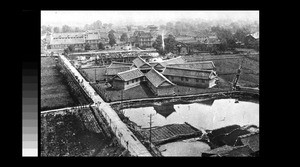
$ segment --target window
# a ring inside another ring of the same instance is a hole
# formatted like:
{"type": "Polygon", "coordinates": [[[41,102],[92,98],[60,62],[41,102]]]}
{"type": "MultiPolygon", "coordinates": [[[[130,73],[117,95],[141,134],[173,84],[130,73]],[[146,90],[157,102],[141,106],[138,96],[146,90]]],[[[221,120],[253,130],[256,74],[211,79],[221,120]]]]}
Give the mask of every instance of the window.
{"type": "Polygon", "coordinates": [[[196,79],[196,82],[199,82],[199,79],[196,79]]]}
{"type": "Polygon", "coordinates": [[[202,83],[205,83],[205,80],[202,80],[202,83]]]}
{"type": "Polygon", "coordinates": [[[181,77],[181,81],[184,81],[184,77],[181,77]]]}
{"type": "Polygon", "coordinates": [[[134,83],[134,80],[132,80],[132,83],[134,83]]]}
{"type": "Polygon", "coordinates": [[[128,86],[129,82],[129,81],[127,81],[126,83],[128,86]]]}
{"type": "Polygon", "coordinates": [[[188,78],[186,78],[186,81],[188,81],[188,78]]]}

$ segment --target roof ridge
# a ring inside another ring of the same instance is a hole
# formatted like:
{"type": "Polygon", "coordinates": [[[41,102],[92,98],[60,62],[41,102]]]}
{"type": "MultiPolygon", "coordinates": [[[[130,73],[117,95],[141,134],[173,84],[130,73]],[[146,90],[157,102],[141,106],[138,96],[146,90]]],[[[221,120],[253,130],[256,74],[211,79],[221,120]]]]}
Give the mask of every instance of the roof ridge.
{"type": "Polygon", "coordinates": [[[173,85],[175,84],[173,83],[169,80],[163,75],[159,72],[153,68],[150,70],[153,70],[162,78],[166,81],[173,85]]]}
{"type": "Polygon", "coordinates": [[[167,65],[165,69],[169,68],[178,69],[187,70],[192,71],[205,72],[210,72],[210,73],[214,71],[215,70],[209,70],[195,69],[191,69],[178,67],[168,66],[167,65]]]}
{"type": "Polygon", "coordinates": [[[140,70],[138,68],[134,68],[132,69],[118,73],[119,74],[120,74],[123,73],[121,74],[128,72],[136,70],[140,70]]]}

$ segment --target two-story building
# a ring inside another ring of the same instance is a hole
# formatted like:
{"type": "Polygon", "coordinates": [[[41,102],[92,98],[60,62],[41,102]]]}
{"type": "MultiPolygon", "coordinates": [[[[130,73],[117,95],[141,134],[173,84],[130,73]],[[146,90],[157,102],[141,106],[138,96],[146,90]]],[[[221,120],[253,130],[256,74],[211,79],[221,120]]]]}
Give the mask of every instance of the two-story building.
{"type": "Polygon", "coordinates": [[[140,47],[152,47],[152,38],[151,33],[142,31],[135,31],[132,38],[131,37],[132,44],[133,46],[140,47]]]}

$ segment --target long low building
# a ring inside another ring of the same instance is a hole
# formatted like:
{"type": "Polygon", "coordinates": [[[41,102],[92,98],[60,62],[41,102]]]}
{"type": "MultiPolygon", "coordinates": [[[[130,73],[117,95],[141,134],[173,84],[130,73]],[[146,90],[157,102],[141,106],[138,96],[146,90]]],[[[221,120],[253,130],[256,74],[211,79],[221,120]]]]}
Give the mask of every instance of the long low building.
{"type": "Polygon", "coordinates": [[[174,64],[170,64],[166,66],[175,67],[181,68],[194,69],[209,70],[216,70],[216,68],[213,62],[211,61],[203,61],[199,62],[192,62],[186,63],[174,64]]]}
{"type": "Polygon", "coordinates": [[[152,69],[147,73],[145,74],[146,80],[149,87],[153,93],[157,96],[171,96],[175,94],[174,90],[175,84],[173,83],[160,73],[154,69],[152,69]]]}
{"type": "Polygon", "coordinates": [[[172,82],[176,84],[181,85],[196,87],[205,88],[211,88],[216,85],[217,75],[215,71],[211,70],[188,69],[183,68],[173,67],[167,66],[162,73],[162,74],[172,82]]]}

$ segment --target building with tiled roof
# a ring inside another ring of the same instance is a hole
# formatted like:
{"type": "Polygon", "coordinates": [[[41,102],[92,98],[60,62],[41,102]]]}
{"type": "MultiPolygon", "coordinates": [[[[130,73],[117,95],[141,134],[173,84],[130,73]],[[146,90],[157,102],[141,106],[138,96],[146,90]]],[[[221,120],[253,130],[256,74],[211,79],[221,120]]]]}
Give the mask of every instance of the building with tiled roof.
{"type": "Polygon", "coordinates": [[[172,67],[168,66],[163,70],[162,74],[167,77],[170,81],[176,84],[181,85],[196,87],[205,88],[211,88],[216,85],[217,76],[215,71],[211,70],[188,69],[182,68],[172,67]]]}
{"type": "Polygon", "coordinates": [[[83,49],[85,41],[84,34],[82,33],[53,33],[50,42],[50,48],[53,49],[63,49],[69,46],[70,45],[75,45],[73,46],[77,49],[83,49]]]}
{"type": "Polygon", "coordinates": [[[150,71],[145,74],[145,77],[148,85],[152,92],[157,96],[171,96],[175,94],[174,89],[175,84],[173,83],[160,73],[154,69],[151,69],[150,71]]]}
{"type": "Polygon", "coordinates": [[[151,71],[152,66],[147,62],[139,56],[137,58],[132,61],[135,67],[138,68],[143,72],[144,72],[144,73],[149,71],[150,69],[151,71]]]}
{"type": "Polygon", "coordinates": [[[107,67],[105,73],[105,75],[108,80],[112,78],[119,73],[122,72],[130,70],[132,68],[129,66],[121,66],[119,67],[107,67]]]}
{"type": "Polygon", "coordinates": [[[142,80],[143,82],[144,74],[137,68],[135,68],[133,69],[118,73],[117,74],[112,80],[112,87],[116,89],[122,89],[126,90],[134,87],[139,85],[142,80]]]}
{"type": "Polygon", "coordinates": [[[253,152],[250,148],[249,146],[238,146],[234,147],[226,145],[225,145],[221,147],[220,147],[210,150],[206,151],[202,153],[202,157],[250,157],[253,152]]]}
{"type": "Polygon", "coordinates": [[[247,134],[239,136],[235,145],[239,146],[242,145],[248,145],[251,149],[254,152],[258,152],[259,150],[259,133],[249,133],[251,134],[247,134]]]}
{"type": "Polygon", "coordinates": [[[202,61],[200,62],[192,62],[186,63],[174,64],[170,64],[167,66],[182,68],[194,69],[209,70],[216,70],[216,68],[213,62],[211,61],[202,61]]]}
{"type": "Polygon", "coordinates": [[[142,31],[135,31],[133,35],[130,39],[132,41],[132,45],[138,47],[152,47],[152,37],[151,33],[142,31]]]}

